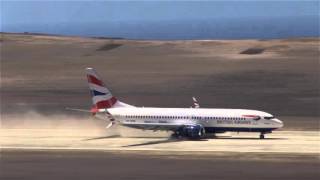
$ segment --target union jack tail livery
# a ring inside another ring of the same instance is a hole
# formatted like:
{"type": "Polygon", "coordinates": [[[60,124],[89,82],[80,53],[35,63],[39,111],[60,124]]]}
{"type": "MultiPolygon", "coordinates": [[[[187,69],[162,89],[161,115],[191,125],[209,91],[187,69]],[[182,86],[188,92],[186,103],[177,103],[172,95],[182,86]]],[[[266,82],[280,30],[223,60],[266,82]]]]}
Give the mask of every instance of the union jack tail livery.
{"type": "Polygon", "coordinates": [[[86,68],[88,82],[92,98],[93,106],[96,110],[103,109],[111,108],[114,104],[118,101],[105,86],[104,84],[93,68],[86,68]]]}
{"type": "Polygon", "coordinates": [[[91,110],[91,112],[101,112],[106,111],[106,109],[114,107],[126,107],[130,106],[130,105],[123,103],[117,100],[106,87],[101,79],[93,68],[86,68],[87,77],[91,95],[92,97],[93,106],[91,110]]]}

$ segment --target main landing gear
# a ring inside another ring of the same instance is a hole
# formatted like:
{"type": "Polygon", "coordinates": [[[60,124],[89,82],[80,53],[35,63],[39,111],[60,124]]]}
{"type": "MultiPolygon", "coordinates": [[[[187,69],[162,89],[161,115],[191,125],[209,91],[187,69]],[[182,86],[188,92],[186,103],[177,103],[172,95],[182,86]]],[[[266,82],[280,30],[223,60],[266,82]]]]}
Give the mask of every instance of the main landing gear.
{"type": "Polygon", "coordinates": [[[265,134],[272,133],[272,131],[267,131],[265,132],[260,132],[260,139],[265,139],[265,134]]]}
{"type": "Polygon", "coordinates": [[[177,130],[176,133],[175,131],[172,135],[171,133],[171,138],[175,139],[179,139],[181,136],[177,130]]]}

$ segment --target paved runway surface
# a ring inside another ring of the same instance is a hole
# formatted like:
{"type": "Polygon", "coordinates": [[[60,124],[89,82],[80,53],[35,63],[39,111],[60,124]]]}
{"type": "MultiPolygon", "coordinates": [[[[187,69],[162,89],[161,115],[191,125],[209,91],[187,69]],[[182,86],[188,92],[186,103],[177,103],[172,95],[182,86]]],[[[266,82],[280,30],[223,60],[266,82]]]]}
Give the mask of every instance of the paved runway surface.
{"type": "Polygon", "coordinates": [[[260,140],[257,133],[223,134],[214,139],[199,141],[167,141],[164,133],[159,133],[150,138],[133,135],[131,130],[130,137],[119,137],[115,135],[102,136],[101,131],[91,129],[69,129],[1,129],[0,139],[1,149],[1,179],[86,179],[162,179],[180,179],[189,180],[197,178],[205,179],[291,179],[318,179],[320,175],[319,170],[320,166],[319,155],[320,150],[319,143],[320,137],[318,131],[276,131],[272,134],[267,134],[268,139],[260,140]]]}
{"type": "MultiPolygon", "coordinates": [[[[258,139],[259,133],[223,134],[213,139],[208,139],[197,141],[186,141],[171,139],[164,137],[147,137],[151,132],[147,132],[143,137],[139,136],[125,137],[119,137],[115,135],[103,135],[100,131],[83,129],[1,129],[0,134],[0,141],[2,148],[27,149],[48,149],[71,150],[102,150],[125,151],[131,150],[150,151],[160,151],[197,152],[242,152],[271,153],[303,154],[316,155],[320,152],[320,137],[318,131],[274,131],[274,133],[266,135],[267,139],[262,140],[258,139]]],[[[162,133],[161,135],[166,135],[162,133]]]]}
{"type": "Polygon", "coordinates": [[[205,155],[201,156],[193,155],[166,154],[128,153],[93,151],[86,152],[82,151],[14,151],[2,150],[0,179],[8,180],[11,179],[49,180],[66,179],[71,180],[104,179],[118,180],[116,179],[133,180],[148,180],[152,179],[159,180],[173,179],[182,180],[191,180],[196,179],[211,180],[216,179],[229,180],[245,180],[249,179],[266,180],[276,179],[283,180],[316,180],[320,178],[319,169],[319,161],[306,157],[300,157],[282,158],[275,155],[263,158],[262,160],[251,158],[245,154],[237,153],[220,157],[215,155],[205,155]]]}

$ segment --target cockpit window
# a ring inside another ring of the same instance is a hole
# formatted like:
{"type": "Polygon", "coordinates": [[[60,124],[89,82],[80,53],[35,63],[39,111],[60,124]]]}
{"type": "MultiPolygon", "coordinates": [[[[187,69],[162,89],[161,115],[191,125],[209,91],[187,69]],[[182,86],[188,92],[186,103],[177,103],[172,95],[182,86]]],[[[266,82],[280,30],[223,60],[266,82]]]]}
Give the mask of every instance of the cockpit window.
{"type": "Polygon", "coordinates": [[[252,119],[256,120],[260,120],[261,119],[260,116],[257,116],[252,119]]]}
{"type": "Polygon", "coordinates": [[[268,120],[276,118],[273,116],[265,116],[264,119],[268,120]]]}

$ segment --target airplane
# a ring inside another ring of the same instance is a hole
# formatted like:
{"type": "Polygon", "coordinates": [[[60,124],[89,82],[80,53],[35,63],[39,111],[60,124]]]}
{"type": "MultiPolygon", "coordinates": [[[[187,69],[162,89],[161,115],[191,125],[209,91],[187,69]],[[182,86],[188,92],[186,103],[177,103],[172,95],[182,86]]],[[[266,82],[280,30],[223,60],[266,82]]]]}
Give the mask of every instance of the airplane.
{"type": "MultiPolygon", "coordinates": [[[[161,131],[169,131],[173,132],[172,137],[191,139],[203,139],[207,133],[214,134],[228,132],[260,132],[260,139],[264,139],[266,134],[283,127],[283,122],[272,115],[266,112],[254,110],[240,109],[228,109],[206,108],[201,108],[195,97],[192,98],[194,103],[192,107],[186,108],[169,108],[147,107],[138,107],[119,101],[116,97],[112,95],[110,91],[106,86],[93,68],[86,68],[86,73],[93,104],[93,106],[90,111],[95,116],[102,113],[104,118],[111,122],[105,128],[109,128],[118,123],[123,126],[146,130],[161,131]]],[[[80,109],[72,109],[76,111],[80,109]]]]}

